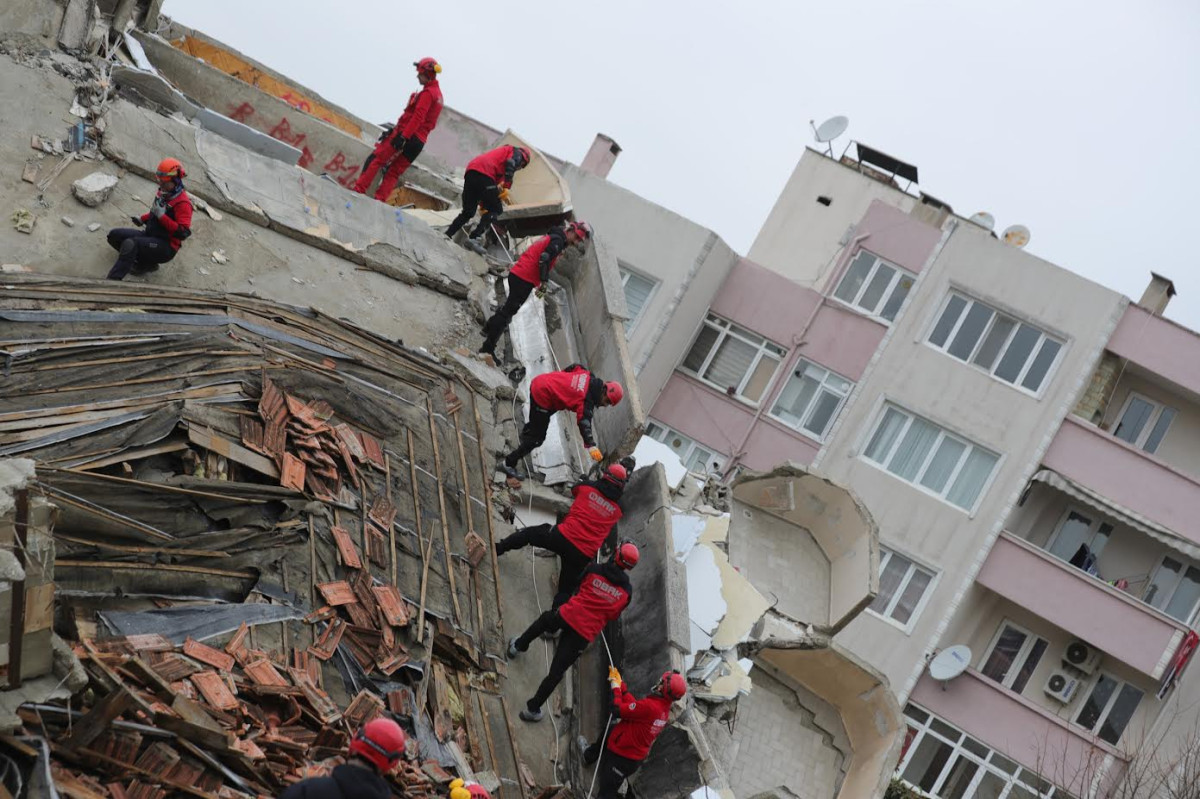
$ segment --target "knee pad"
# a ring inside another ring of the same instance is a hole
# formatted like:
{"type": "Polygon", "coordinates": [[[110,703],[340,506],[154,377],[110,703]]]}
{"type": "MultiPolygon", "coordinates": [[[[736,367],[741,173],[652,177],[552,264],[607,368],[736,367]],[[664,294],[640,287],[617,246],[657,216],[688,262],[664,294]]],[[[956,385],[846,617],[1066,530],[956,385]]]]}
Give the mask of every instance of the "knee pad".
{"type": "Polygon", "coordinates": [[[137,245],[133,239],[127,239],[122,242],[119,251],[123,256],[136,254],[137,249],[137,245]]]}

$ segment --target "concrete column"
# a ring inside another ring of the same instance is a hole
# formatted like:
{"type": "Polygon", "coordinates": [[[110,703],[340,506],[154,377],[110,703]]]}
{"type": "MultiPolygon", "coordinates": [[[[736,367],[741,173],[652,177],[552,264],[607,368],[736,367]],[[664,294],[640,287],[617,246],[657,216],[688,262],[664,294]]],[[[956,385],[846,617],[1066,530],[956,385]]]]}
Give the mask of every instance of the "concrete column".
{"type": "Polygon", "coordinates": [[[1173,283],[1170,279],[1151,271],[1151,280],[1137,304],[1146,309],[1156,316],[1161,316],[1176,291],[1173,283]]]}
{"type": "Polygon", "coordinates": [[[606,178],[610,171],[618,155],[621,151],[621,147],[611,138],[604,134],[598,133],[580,166],[583,170],[601,178],[606,178]]]}

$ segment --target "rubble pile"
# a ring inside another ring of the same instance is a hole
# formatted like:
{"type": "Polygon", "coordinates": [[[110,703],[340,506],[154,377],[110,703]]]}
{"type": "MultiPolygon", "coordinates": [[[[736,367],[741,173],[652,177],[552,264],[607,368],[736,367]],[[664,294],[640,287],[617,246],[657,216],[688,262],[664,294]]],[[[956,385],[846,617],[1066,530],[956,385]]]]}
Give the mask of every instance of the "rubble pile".
{"type": "Polygon", "coordinates": [[[442,365],[316,311],[286,307],[244,296],[28,275],[6,275],[0,299],[0,457],[18,456],[37,462],[37,477],[28,489],[59,508],[54,527],[55,627],[87,670],[87,684],[65,704],[26,704],[18,711],[25,728],[4,741],[24,758],[36,760],[61,793],[73,797],[127,797],[276,795],[294,781],[329,769],[345,751],[348,735],[372,717],[388,712],[409,730],[414,742],[392,780],[410,797],[441,795],[454,775],[490,781],[507,797],[537,795],[513,743],[509,705],[500,692],[504,647],[492,529],[491,459],[481,443],[490,406],[442,365]]]}

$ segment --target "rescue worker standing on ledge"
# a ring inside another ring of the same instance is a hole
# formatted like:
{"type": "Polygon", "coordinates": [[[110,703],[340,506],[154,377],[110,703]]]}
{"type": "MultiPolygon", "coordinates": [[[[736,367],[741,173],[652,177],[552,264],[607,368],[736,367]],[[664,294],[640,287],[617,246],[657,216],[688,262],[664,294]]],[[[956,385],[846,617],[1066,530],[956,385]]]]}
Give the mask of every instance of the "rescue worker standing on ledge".
{"type": "MultiPolygon", "coordinates": [[[[648,696],[640,699],[631,694],[616,667],[609,667],[609,682],[613,692],[614,713],[620,717],[609,733],[605,750],[598,768],[598,799],[617,799],[620,786],[636,771],[649,754],[655,740],[667,726],[673,703],[682,699],[686,693],[687,684],[683,676],[677,671],[666,672],[648,696]]],[[[588,746],[585,738],[580,736],[584,762],[589,765],[601,758],[601,741],[588,746]]]]}
{"type": "Polygon", "coordinates": [[[462,210],[444,233],[450,239],[468,222],[472,219],[478,206],[482,205],[486,211],[469,238],[466,246],[482,254],[484,248],[476,241],[503,211],[502,190],[506,193],[512,185],[516,171],[522,169],[530,163],[531,154],[528,148],[509,145],[504,145],[473,158],[467,165],[462,196],[462,210]]]}
{"type": "Polygon", "coordinates": [[[107,234],[108,244],[118,251],[118,257],[107,275],[109,280],[122,280],[128,273],[141,274],[157,270],[158,266],[173,259],[186,238],[191,235],[193,204],[184,187],[182,180],[186,173],[180,161],[174,158],[166,158],[159,163],[156,172],[159,188],[149,213],[130,217],[132,223],[143,230],[132,228],[113,228],[107,234]]]}
{"type": "Polygon", "coordinates": [[[392,791],[384,776],[398,764],[405,750],[406,744],[404,732],[397,723],[387,718],[376,718],[361,727],[349,745],[347,762],[334,768],[330,776],[310,778],[293,784],[278,799],[392,799],[392,791]]]}
{"type": "Polygon", "coordinates": [[[619,383],[603,381],[580,364],[571,364],[565,370],[538,375],[531,380],[528,420],[521,431],[519,446],[504,458],[503,470],[508,477],[517,480],[521,479],[516,467],[523,457],[541,445],[545,440],[550,421],[555,411],[575,410],[579,431],[591,458],[598,463],[604,456],[596,445],[593,430],[592,419],[596,406],[616,406],[623,397],[623,389],[619,383]]]}
{"type": "Polygon", "coordinates": [[[560,568],[553,608],[561,606],[577,588],[582,575],[623,515],[619,503],[628,478],[628,473],[623,465],[616,463],[607,468],[598,481],[584,480],[572,488],[574,500],[565,518],[556,525],[545,524],[519,529],[496,544],[496,554],[501,555],[512,550],[532,545],[559,554],[560,568]]]}
{"type": "Polygon", "coordinates": [[[450,784],[450,790],[449,799],[491,799],[491,795],[483,786],[476,782],[472,781],[465,781],[461,779],[455,779],[450,784]]]}
{"type": "Polygon", "coordinates": [[[427,57],[414,63],[421,89],[411,95],[403,113],[391,131],[385,131],[375,148],[363,164],[362,171],[353,188],[356,193],[365,194],[378,171],[384,169],[384,175],[375,194],[375,200],[386,202],[401,176],[421,152],[431,132],[436,125],[444,104],[441,90],[436,76],[443,70],[435,59],[427,57]]]}
{"type": "Polygon", "coordinates": [[[506,301],[486,322],[483,327],[485,341],[478,352],[493,355],[499,338],[531,293],[536,290],[539,299],[544,296],[549,273],[567,246],[581,244],[592,236],[592,228],[585,222],[571,222],[563,228],[555,228],[524,251],[510,271],[507,279],[508,291],[506,301]]]}
{"type": "Polygon", "coordinates": [[[632,585],[626,572],[636,565],[641,554],[633,543],[627,541],[620,544],[609,561],[588,566],[576,591],[566,603],[543,613],[518,637],[511,640],[507,651],[510,659],[525,653],[536,636],[562,631],[548,673],[519,715],[523,721],[536,722],[543,718],[542,706],[563,678],[566,672],[609,623],[617,619],[629,604],[632,596],[632,585]]]}

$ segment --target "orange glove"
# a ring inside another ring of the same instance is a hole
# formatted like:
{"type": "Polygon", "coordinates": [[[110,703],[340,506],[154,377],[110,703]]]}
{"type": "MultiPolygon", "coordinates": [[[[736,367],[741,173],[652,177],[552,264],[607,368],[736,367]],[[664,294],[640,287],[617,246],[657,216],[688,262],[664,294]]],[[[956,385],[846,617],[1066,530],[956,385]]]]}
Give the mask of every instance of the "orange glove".
{"type": "Polygon", "coordinates": [[[510,194],[508,188],[501,188],[499,192],[499,198],[502,203],[507,204],[511,204],[510,194]]]}
{"type": "Polygon", "coordinates": [[[620,671],[614,666],[610,666],[608,672],[608,681],[611,687],[615,690],[620,687],[623,681],[620,671]]]}
{"type": "Polygon", "coordinates": [[[594,447],[589,448],[588,452],[590,456],[594,461],[599,462],[603,460],[603,455],[598,447],[592,446],[594,447]]]}

